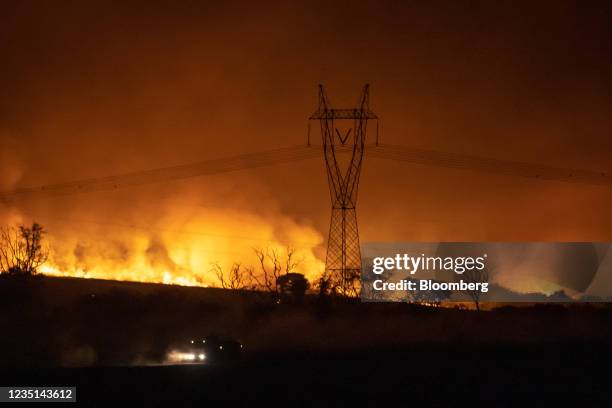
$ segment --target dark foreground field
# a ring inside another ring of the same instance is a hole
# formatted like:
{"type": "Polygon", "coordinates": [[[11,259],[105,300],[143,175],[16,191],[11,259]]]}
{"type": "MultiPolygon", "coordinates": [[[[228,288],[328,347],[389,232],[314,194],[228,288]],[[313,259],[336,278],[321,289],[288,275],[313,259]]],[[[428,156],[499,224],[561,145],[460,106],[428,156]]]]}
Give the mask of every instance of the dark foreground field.
{"type": "Polygon", "coordinates": [[[476,406],[514,407],[539,403],[587,406],[610,406],[612,383],[612,309],[606,305],[541,305],[529,307],[504,307],[482,313],[468,310],[423,307],[405,304],[362,304],[357,301],[310,296],[301,304],[285,304],[259,293],[87,280],[38,277],[23,280],[0,277],[0,386],[76,386],[79,403],[104,407],[121,400],[131,400],[133,406],[203,406],[206,401],[213,406],[381,405],[383,399],[392,399],[402,404],[435,407],[457,406],[459,400],[476,406]],[[201,366],[163,366],[168,351],[196,336],[220,335],[244,343],[243,357],[236,361],[213,361],[201,366]]]}
{"type": "Polygon", "coordinates": [[[500,407],[530,406],[535,403],[546,406],[609,406],[612,363],[612,354],[608,349],[556,348],[494,348],[475,350],[438,349],[423,346],[396,350],[383,350],[353,353],[278,354],[246,356],[242,361],[220,366],[149,366],[46,369],[15,369],[2,371],[2,384],[43,385],[76,385],[79,405],[101,407],[127,400],[133,406],[319,406],[384,406],[389,399],[404,406],[446,407],[462,405],[500,407]]]}

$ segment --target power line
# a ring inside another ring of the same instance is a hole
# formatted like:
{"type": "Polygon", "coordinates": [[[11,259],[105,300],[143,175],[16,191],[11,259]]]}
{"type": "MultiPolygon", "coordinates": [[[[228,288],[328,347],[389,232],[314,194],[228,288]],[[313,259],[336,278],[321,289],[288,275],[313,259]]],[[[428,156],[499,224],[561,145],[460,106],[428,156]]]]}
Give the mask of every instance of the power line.
{"type": "Polygon", "coordinates": [[[319,152],[306,146],[298,146],[240,155],[227,158],[211,160],[183,165],[173,166],[133,172],[98,178],[92,178],[28,188],[23,188],[12,191],[0,192],[0,201],[11,202],[19,198],[42,197],[57,195],[64,195],[105,190],[111,190],[154,183],[165,182],[207,175],[261,167],[278,164],[294,162],[318,157],[319,152]]]}
{"type": "Polygon", "coordinates": [[[401,146],[385,145],[369,146],[367,152],[370,157],[438,167],[477,171],[487,173],[530,178],[544,180],[596,185],[608,187],[612,187],[612,171],[602,172],[581,169],[553,167],[521,162],[482,157],[453,153],[411,148],[401,146]]]}
{"type": "MultiPolygon", "coordinates": [[[[10,203],[19,199],[45,198],[97,191],[112,190],[149,184],[172,181],[207,175],[217,174],[286,163],[290,163],[319,157],[323,146],[294,146],[206,161],[126,173],[103,177],[85,179],[0,192],[0,202],[10,203]]],[[[370,157],[453,169],[470,170],[487,173],[531,178],[543,180],[560,181],[604,186],[608,187],[612,186],[612,173],[570,168],[560,168],[515,161],[511,161],[438,151],[383,144],[375,145],[365,145],[365,153],[370,157]]],[[[344,146],[337,146],[334,152],[339,154],[350,153],[350,149],[344,146]]]]}

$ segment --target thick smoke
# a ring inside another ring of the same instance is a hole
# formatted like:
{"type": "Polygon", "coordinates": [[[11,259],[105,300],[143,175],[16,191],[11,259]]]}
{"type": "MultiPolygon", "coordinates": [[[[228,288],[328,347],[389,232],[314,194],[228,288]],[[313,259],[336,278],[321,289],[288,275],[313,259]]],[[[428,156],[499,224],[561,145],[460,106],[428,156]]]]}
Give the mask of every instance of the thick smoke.
{"type": "Polygon", "coordinates": [[[49,197],[18,201],[12,204],[12,223],[40,222],[45,228],[50,252],[49,261],[43,268],[44,273],[53,275],[207,286],[220,284],[210,268],[215,263],[227,270],[234,263],[255,267],[257,262],[253,249],[276,250],[281,256],[290,248],[295,250],[294,258],[300,261],[296,269],[313,281],[323,271],[323,261],[319,258],[323,236],[310,225],[300,223],[279,211],[274,199],[254,177],[229,176],[212,181],[202,178],[177,185],[157,185],[139,188],[134,191],[106,191],[59,197],[49,197]],[[241,185],[247,179],[247,186],[238,191],[230,185],[241,185]],[[250,199],[253,189],[257,189],[258,195],[256,202],[250,199]],[[205,199],[214,191],[215,201],[205,199]]]}

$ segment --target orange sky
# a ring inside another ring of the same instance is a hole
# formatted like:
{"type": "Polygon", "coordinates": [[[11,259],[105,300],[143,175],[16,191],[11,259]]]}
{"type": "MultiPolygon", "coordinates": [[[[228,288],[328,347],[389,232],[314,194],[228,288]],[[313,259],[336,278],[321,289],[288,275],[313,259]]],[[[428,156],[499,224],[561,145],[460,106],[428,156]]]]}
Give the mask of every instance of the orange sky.
{"type": "MultiPolygon", "coordinates": [[[[0,21],[0,186],[3,190],[191,162],[305,143],[307,117],[316,107],[316,85],[322,81],[335,105],[353,106],[363,83],[371,83],[371,107],[381,118],[381,136],[386,143],[544,164],[608,171],[612,169],[612,62],[611,7],[604,2],[579,8],[569,2],[550,1],[534,6],[527,2],[473,2],[464,5],[374,1],[356,8],[353,3],[305,2],[267,3],[135,2],[130,6],[102,1],[79,4],[20,2],[4,6],[0,21]]],[[[601,187],[523,179],[373,160],[364,163],[358,210],[362,241],[440,241],[483,240],[610,241],[612,190],[601,187]]],[[[308,256],[321,258],[331,210],[322,161],[313,160],[271,168],[75,198],[52,199],[0,208],[3,219],[35,213],[64,244],[74,235],[74,220],[116,223],[95,234],[116,238],[132,235],[124,225],[223,233],[219,220],[232,218],[231,206],[248,219],[247,234],[276,242],[307,241],[308,256]],[[217,206],[217,213],[189,205],[217,206]]],[[[253,244],[230,240],[215,250],[242,251],[253,244]]],[[[227,226],[225,235],[240,236],[242,226],[227,226]]]]}

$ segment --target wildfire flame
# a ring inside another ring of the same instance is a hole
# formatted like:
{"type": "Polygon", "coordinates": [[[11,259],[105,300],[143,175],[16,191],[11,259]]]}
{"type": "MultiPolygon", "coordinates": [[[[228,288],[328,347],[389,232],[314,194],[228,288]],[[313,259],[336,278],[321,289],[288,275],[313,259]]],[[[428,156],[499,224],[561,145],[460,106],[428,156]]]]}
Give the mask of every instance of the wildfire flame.
{"type": "Polygon", "coordinates": [[[46,224],[50,254],[48,262],[39,269],[42,274],[53,276],[88,278],[168,284],[186,286],[219,286],[219,281],[210,268],[215,262],[227,269],[234,263],[240,263],[245,266],[256,266],[257,261],[253,248],[265,248],[277,251],[282,257],[288,246],[294,248],[294,259],[301,261],[294,271],[302,273],[311,281],[317,278],[324,269],[324,264],[315,254],[315,250],[323,241],[321,234],[312,228],[299,225],[287,217],[280,217],[273,222],[251,212],[234,212],[218,210],[213,217],[190,217],[179,224],[174,216],[159,220],[150,228],[122,230],[115,224],[87,226],[78,223],[78,232],[68,228],[56,228],[53,222],[46,224]],[[277,237],[279,225],[283,227],[284,243],[277,237]]]}

